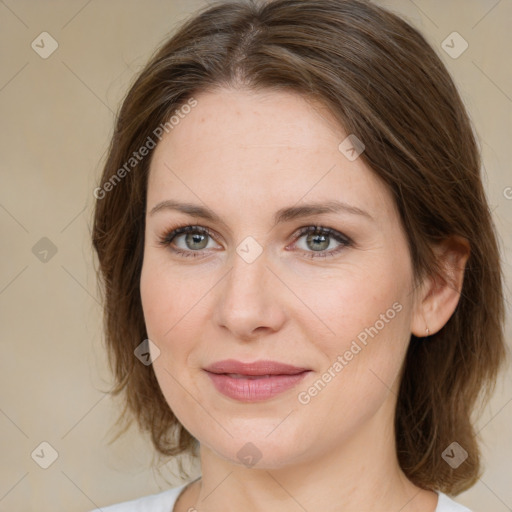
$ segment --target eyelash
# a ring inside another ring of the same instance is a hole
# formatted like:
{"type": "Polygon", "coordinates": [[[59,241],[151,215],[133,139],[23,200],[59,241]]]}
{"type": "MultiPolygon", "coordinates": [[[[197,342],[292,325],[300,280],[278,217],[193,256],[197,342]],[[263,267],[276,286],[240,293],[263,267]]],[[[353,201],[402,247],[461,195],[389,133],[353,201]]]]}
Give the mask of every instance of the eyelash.
{"type": "MultiPolygon", "coordinates": [[[[326,235],[334,239],[342,245],[335,249],[328,251],[304,251],[306,257],[312,258],[324,258],[334,256],[344,249],[348,247],[352,246],[353,242],[350,238],[335,230],[330,228],[319,226],[307,226],[300,229],[295,236],[297,240],[303,236],[309,234],[322,235],[326,235]]],[[[213,239],[215,239],[213,232],[208,229],[201,226],[193,225],[186,225],[175,228],[169,231],[159,238],[159,245],[166,247],[171,247],[173,240],[178,236],[185,233],[197,233],[208,236],[213,239]]],[[[195,258],[204,256],[196,253],[201,253],[204,249],[195,251],[172,248],[173,252],[183,257],[191,257],[195,258]]]]}

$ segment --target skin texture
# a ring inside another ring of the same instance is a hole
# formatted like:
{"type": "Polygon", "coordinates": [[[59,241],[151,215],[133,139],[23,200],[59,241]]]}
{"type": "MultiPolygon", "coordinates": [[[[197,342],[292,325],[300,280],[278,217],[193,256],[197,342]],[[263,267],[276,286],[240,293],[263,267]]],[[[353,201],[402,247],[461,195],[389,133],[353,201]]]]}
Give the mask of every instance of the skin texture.
{"type": "Polygon", "coordinates": [[[292,92],[217,89],[197,95],[197,106],[161,140],[152,157],[148,186],[145,249],[141,281],[141,294],[148,335],[160,352],[152,364],[165,398],[182,424],[200,443],[202,477],[182,494],[174,510],[180,512],[194,506],[198,511],[275,510],[374,511],[435,512],[437,494],[415,487],[400,470],[395,453],[393,422],[400,371],[411,335],[425,336],[427,325],[432,335],[446,323],[457,305],[468,249],[453,242],[437,249],[452,274],[452,284],[429,278],[415,288],[406,239],[391,194],[360,158],[351,161],[337,148],[347,135],[323,106],[292,92]],[[242,403],[219,394],[202,368],[228,357],[246,362],[269,359],[312,369],[297,387],[264,402],[242,403]],[[343,201],[364,211],[372,218],[343,212],[316,214],[273,225],[274,213],[281,208],[331,200],[343,201]],[[309,389],[352,345],[362,331],[376,324],[378,331],[317,395],[304,405],[297,395],[309,389]],[[334,229],[354,242],[345,247],[332,237],[321,247],[323,254],[342,249],[332,256],[309,258],[319,250],[299,229],[315,225],[334,229]],[[172,228],[197,224],[213,231],[206,248],[197,249],[182,233],[168,247],[159,243],[172,228]],[[165,207],[151,213],[156,204],[170,200],[211,208],[222,221],[200,219],[165,207]],[[264,251],[250,264],[237,253],[236,248],[250,235],[264,251]],[[248,441],[256,446],[261,457],[254,467],[245,467],[236,454],[248,441]],[[173,247],[197,254],[196,258],[174,254],[173,247]],[[390,320],[386,313],[395,303],[401,308],[390,320]],[[382,329],[377,323],[383,314],[388,320],[382,329]]]}

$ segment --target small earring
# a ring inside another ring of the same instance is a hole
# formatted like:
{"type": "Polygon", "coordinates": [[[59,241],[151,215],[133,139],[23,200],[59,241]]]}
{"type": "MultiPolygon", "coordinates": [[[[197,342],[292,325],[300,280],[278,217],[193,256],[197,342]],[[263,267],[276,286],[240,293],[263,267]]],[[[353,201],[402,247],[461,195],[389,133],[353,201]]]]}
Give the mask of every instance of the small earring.
{"type": "Polygon", "coordinates": [[[430,332],[428,327],[426,328],[426,332],[427,334],[426,335],[427,337],[430,336],[430,332]]]}

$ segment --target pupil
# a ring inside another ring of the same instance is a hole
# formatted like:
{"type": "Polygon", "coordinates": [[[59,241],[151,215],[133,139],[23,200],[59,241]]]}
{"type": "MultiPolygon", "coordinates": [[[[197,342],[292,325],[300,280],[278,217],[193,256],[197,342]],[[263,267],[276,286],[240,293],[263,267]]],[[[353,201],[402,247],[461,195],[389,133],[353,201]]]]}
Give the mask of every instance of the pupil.
{"type": "Polygon", "coordinates": [[[317,244],[316,247],[313,244],[313,250],[317,250],[321,251],[326,249],[329,246],[328,235],[316,234],[310,234],[307,238],[307,243],[314,242],[315,245],[319,239],[320,241],[321,246],[317,244]]]}
{"type": "Polygon", "coordinates": [[[186,243],[189,248],[202,249],[206,247],[207,243],[208,242],[204,243],[206,240],[206,235],[195,233],[197,234],[187,234],[186,239],[186,243]],[[200,244],[200,246],[199,247],[195,246],[194,248],[194,244],[200,244]],[[200,243],[203,242],[202,244],[200,243]]]}

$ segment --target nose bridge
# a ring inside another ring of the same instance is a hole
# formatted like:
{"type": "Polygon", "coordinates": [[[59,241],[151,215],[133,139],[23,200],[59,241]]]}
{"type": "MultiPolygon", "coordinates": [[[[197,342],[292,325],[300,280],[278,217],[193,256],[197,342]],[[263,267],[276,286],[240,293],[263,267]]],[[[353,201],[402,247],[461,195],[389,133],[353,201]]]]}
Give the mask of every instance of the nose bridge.
{"type": "Polygon", "coordinates": [[[265,300],[265,284],[268,279],[267,259],[266,254],[262,253],[253,260],[245,258],[244,254],[240,255],[244,247],[241,243],[236,254],[233,255],[231,270],[227,279],[224,291],[225,298],[235,306],[237,302],[241,305],[247,300],[252,300],[258,302],[265,300]]]}
{"type": "Polygon", "coordinates": [[[216,307],[216,320],[218,324],[227,328],[239,337],[248,337],[258,328],[265,327],[276,331],[284,320],[284,314],[275,287],[271,286],[272,272],[267,268],[268,260],[264,251],[255,257],[255,246],[247,246],[242,242],[237,249],[237,253],[233,254],[231,270],[228,274],[220,291],[221,295],[216,307]]]}

